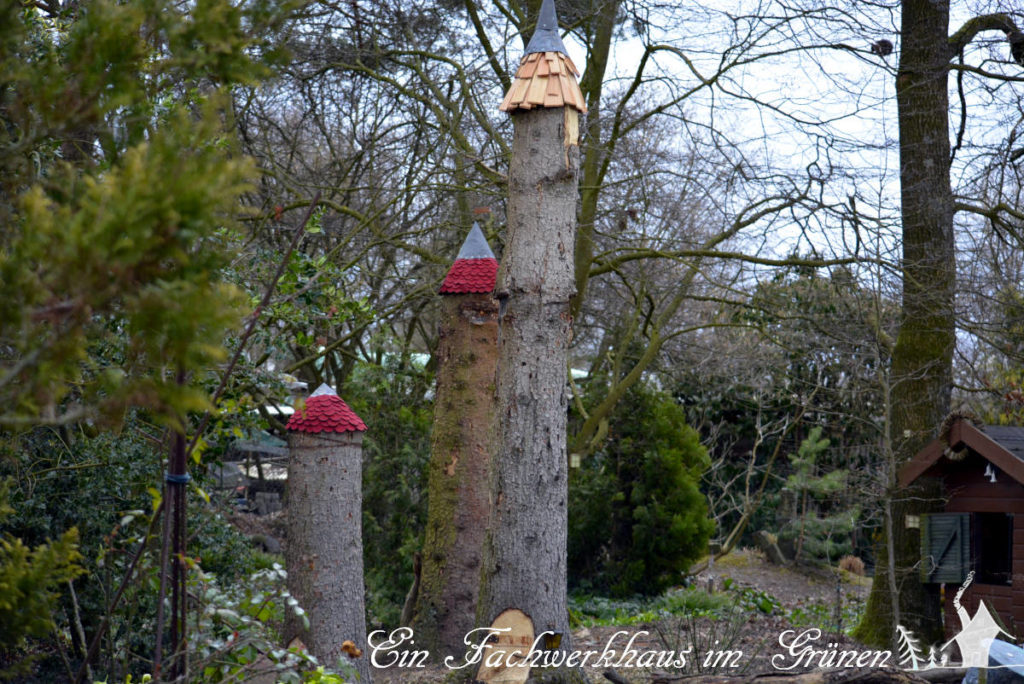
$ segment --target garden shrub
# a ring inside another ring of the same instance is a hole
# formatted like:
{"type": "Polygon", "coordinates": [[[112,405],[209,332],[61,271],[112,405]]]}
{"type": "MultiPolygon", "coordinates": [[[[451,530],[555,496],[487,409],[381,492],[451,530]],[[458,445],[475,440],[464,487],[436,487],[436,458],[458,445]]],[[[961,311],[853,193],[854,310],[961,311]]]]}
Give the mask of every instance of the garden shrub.
{"type": "MultiPolygon", "coordinates": [[[[137,414],[129,414],[119,433],[105,432],[90,438],[80,431],[40,428],[23,435],[0,462],[0,475],[11,478],[11,512],[0,523],[0,532],[5,540],[20,539],[26,547],[39,547],[51,539],[63,541],[52,548],[69,552],[75,539],[82,573],[72,584],[76,596],[72,600],[67,565],[52,561],[52,573],[61,573],[52,591],[31,592],[40,604],[24,614],[34,615],[38,623],[27,635],[36,639],[32,650],[43,655],[33,666],[37,681],[59,681],[68,675],[58,652],[63,649],[76,668],[87,646],[80,641],[74,621],[76,612],[88,639],[107,615],[109,603],[140,543],[146,545],[133,581],[109,619],[109,629],[92,672],[121,682],[128,674],[145,672],[155,644],[155,621],[158,587],[159,541],[150,525],[162,480],[164,451],[153,435],[154,427],[137,414]]],[[[220,584],[242,583],[269,563],[266,556],[253,549],[246,537],[228,523],[220,511],[194,489],[189,493],[188,552],[197,573],[216,578],[220,584]]],[[[202,467],[192,468],[196,487],[203,487],[202,467]]],[[[6,648],[16,641],[0,635],[6,648]]]]}
{"type": "Polygon", "coordinates": [[[432,375],[408,360],[385,356],[382,365],[359,364],[344,391],[345,401],[364,419],[368,428],[363,441],[363,516],[364,570],[368,629],[391,628],[398,625],[405,596],[413,580],[413,555],[421,546],[427,511],[427,468],[430,457],[430,436],[433,418],[433,403],[428,397],[433,385],[432,375]]]}
{"type": "Polygon", "coordinates": [[[641,384],[630,389],[610,420],[608,440],[603,447],[570,474],[569,528],[569,579],[575,587],[626,596],[633,594],[651,596],[681,582],[690,564],[705,553],[713,525],[707,514],[706,501],[697,484],[710,462],[696,432],[686,424],[684,412],[669,395],[641,384]]]}

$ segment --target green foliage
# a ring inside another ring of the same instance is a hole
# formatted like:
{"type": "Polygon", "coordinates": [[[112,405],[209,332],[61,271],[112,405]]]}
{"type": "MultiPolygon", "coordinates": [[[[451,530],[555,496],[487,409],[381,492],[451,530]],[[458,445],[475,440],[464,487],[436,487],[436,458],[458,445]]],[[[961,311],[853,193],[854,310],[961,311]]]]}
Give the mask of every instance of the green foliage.
{"type": "MultiPolygon", "coordinates": [[[[190,635],[190,682],[200,684],[244,681],[257,676],[272,673],[276,682],[294,684],[306,682],[320,684],[340,684],[351,679],[351,671],[344,677],[324,667],[301,646],[281,648],[279,628],[288,613],[306,622],[305,613],[285,587],[286,573],[280,565],[275,564],[245,577],[224,581],[197,568],[190,577],[189,592],[195,603],[195,626],[190,635]]],[[[135,679],[130,673],[123,676],[124,684],[131,684],[135,679]]],[[[143,674],[139,682],[151,681],[150,674],[143,674]]]]}
{"type": "MultiPolygon", "coordinates": [[[[124,684],[148,684],[153,681],[152,676],[148,674],[144,674],[137,680],[130,674],[124,678],[124,684]]],[[[108,684],[108,680],[104,680],[103,682],[96,681],[94,684],[108,684]]]]}
{"type": "Polygon", "coordinates": [[[849,473],[845,470],[835,469],[823,473],[819,471],[819,458],[829,448],[830,440],[822,438],[822,428],[818,426],[812,429],[795,454],[789,456],[792,472],[786,480],[785,487],[796,495],[799,514],[780,531],[779,538],[792,543],[796,550],[795,559],[821,563],[832,563],[852,551],[851,535],[859,514],[859,507],[844,504],[839,494],[846,491],[849,473]],[[827,514],[821,510],[827,506],[832,508],[827,514]]]}
{"type": "Polygon", "coordinates": [[[104,404],[107,411],[120,410],[125,401],[188,411],[208,407],[199,390],[178,387],[172,371],[178,367],[205,367],[223,358],[223,351],[211,341],[222,339],[225,326],[237,318],[238,292],[217,280],[216,269],[223,264],[224,239],[217,232],[221,219],[243,189],[248,166],[207,144],[219,129],[211,109],[200,122],[176,112],[173,125],[153,133],[148,143],[127,151],[120,162],[98,178],[89,177],[74,185],[80,192],[61,201],[37,185],[25,192],[20,203],[23,232],[0,259],[0,295],[6,315],[18,337],[11,340],[25,360],[38,353],[40,361],[20,367],[18,393],[8,408],[33,415],[46,404],[63,400],[74,382],[88,380],[86,400],[104,404]],[[99,338],[118,345],[117,363],[109,352],[86,363],[87,355],[99,338]],[[116,330],[96,315],[102,311],[117,318],[116,330]]]}
{"type": "Polygon", "coordinates": [[[820,456],[819,468],[850,467],[854,480],[870,477],[880,437],[877,408],[883,403],[878,379],[888,362],[887,341],[895,331],[900,305],[864,285],[855,272],[841,267],[827,271],[806,268],[780,269],[763,279],[745,301],[724,310],[735,326],[714,331],[719,349],[725,350],[709,367],[675,370],[679,381],[672,390],[686,409],[689,421],[705,438],[714,465],[705,480],[705,491],[719,527],[716,537],[722,542],[744,514],[750,516],[738,544],[752,544],[751,535],[759,530],[778,529],[777,508],[766,504],[777,497],[786,473],[786,462],[773,456],[797,450],[800,428],[790,429],[798,415],[820,424],[836,448],[820,456]],[[749,478],[755,490],[765,481],[764,497],[758,502],[746,501],[747,488],[733,486],[749,478]],[[749,511],[748,503],[758,503],[749,511]]]}
{"type": "MultiPolygon", "coordinates": [[[[53,628],[53,613],[56,603],[58,589],[83,572],[79,564],[81,556],[78,550],[78,531],[72,527],[52,541],[30,548],[18,538],[4,531],[0,533],[0,651],[8,651],[22,646],[27,637],[41,637],[49,634],[53,628]]],[[[9,505],[10,481],[2,481],[0,485],[0,530],[6,520],[14,511],[9,505]]],[[[0,671],[0,679],[4,678],[4,673],[0,671]]]]}
{"type": "Polygon", "coordinates": [[[430,455],[430,433],[433,417],[433,405],[426,397],[433,384],[432,376],[407,359],[385,357],[384,366],[364,364],[358,366],[343,393],[346,401],[367,422],[368,430],[364,438],[363,516],[364,568],[367,596],[368,628],[393,626],[398,624],[405,596],[413,577],[413,554],[419,550],[426,521],[427,491],[427,467],[430,455]]]}
{"type": "MultiPolygon", "coordinates": [[[[111,590],[123,577],[130,559],[142,543],[147,547],[139,563],[138,581],[130,585],[125,598],[110,618],[110,637],[104,640],[96,670],[117,679],[145,668],[145,656],[153,650],[158,576],[159,545],[150,526],[159,491],[152,486],[160,481],[162,449],[146,436],[150,427],[137,414],[131,413],[121,434],[105,432],[91,438],[79,433],[40,428],[19,437],[17,449],[8,454],[1,469],[12,475],[11,501],[14,509],[0,529],[30,545],[65,536],[69,530],[77,530],[81,556],[78,563],[87,572],[74,583],[81,620],[86,633],[92,633],[106,614],[111,590]]],[[[199,568],[225,583],[247,584],[247,578],[270,565],[266,556],[253,549],[246,537],[229,525],[221,514],[193,493],[188,519],[190,535],[188,553],[199,568]]],[[[74,607],[66,590],[57,605],[58,627],[71,635],[74,607]]],[[[58,666],[41,662],[41,668],[58,666]]],[[[49,610],[39,614],[49,617],[49,610]]]]}
{"type": "Polygon", "coordinates": [[[276,682],[295,684],[302,682],[339,683],[346,680],[327,670],[300,646],[281,648],[279,628],[288,613],[309,624],[304,611],[285,588],[286,573],[279,564],[259,571],[244,579],[221,580],[214,575],[198,572],[194,574],[191,590],[197,601],[196,630],[191,634],[192,647],[191,656],[194,675],[190,681],[212,684],[229,681],[241,681],[259,671],[273,670],[276,682]]]}
{"type": "Polygon", "coordinates": [[[790,454],[789,458],[793,471],[786,481],[786,487],[800,493],[807,493],[815,497],[822,498],[835,494],[846,486],[848,472],[841,470],[835,470],[819,475],[817,471],[819,457],[828,449],[831,441],[822,437],[822,428],[816,425],[800,445],[796,454],[790,454]]]}
{"type": "Polygon", "coordinates": [[[767,592],[749,587],[740,587],[735,585],[731,579],[725,579],[725,590],[732,593],[734,605],[738,606],[750,612],[758,612],[769,615],[778,614],[782,611],[781,605],[777,599],[767,592]]]}
{"type": "Polygon", "coordinates": [[[627,625],[645,623],[657,619],[659,613],[652,607],[652,601],[639,596],[628,599],[616,599],[605,597],[576,594],[570,594],[569,599],[569,607],[570,621],[573,627],[583,626],[587,627],[598,626],[627,625]]]}
{"type": "Polygon", "coordinates": [[[865,601],[851,593],[843,597],[838,613],[835,606],[819,602],[800,605],[789,611],[787,618],[788,622],[795,628],[815,627],[821,629],[823,633],[843,633],[850,634],[858,624],[864,611],[865,601]]]}
{"type": "MultiPolygon", "coordinates": [[[[129,416],[122,434],[102,433],[91,439],[80,432],[40,428],[20,436],[0,466],[13,477],[11,495],[15,511],[4,524],[9,533],[32,545],[65,534],[67,530],[77,529],[80,541],[81,565],[87,573],[74,583],[82,626],[91,632],[104,617],[112,585],[119,581],[133,552],[143,540],[153,508],[148,488],[159,481],[160,461],[154,446],[145,439],[138,419],[129,416]]],[[[119,611],[111,616],[111,638],[101,655],[106,662],[118,661],[126,664],[126,654],[152,649],[151,626],[157,600],[149,582],[131,587],[119,611]]],[[[63,587],[57,620],[59,629],[73,638],[75,609],[67,587],[63,587]]],[[[43,673],[56,669],[59,664],[43,662],[38,665],[43,673]]],[[[152,560],[143,566],[143,576],[151,575],[152,560]]]]}
{"type": "MultiPolygon", "coordinates": [[[[347,379],[353,361],[334,350],[322,351],[338,334],[338,329],[350,323],[354,327],[365,328],[373,322],[375,313],[364,301],[351,299],[346,291],[345,282],[352,278],[347,266],[343,266],[321,254],[315,256],[300,249],[292,253],[280,278],[275,297],[271,302],[265,315],[272,325],[258,327],[251,341],[252,346],[278,358],[310,359],[305,366],[306,378],[315,387],[326,378],[347,379]]],[[[261,283],[269,280],[285,255],[271,245],[259,245],[251,248],[231,273],[232,280],[253,293],[253,306],[259,302],[261,283]]],[[[316,212],[305,229],[308,235],[322,232],[319,222],[322,212],[316,212]]]]}
{"type": "MultiPolygon", "coordinates": [[[[711,612],[681,612],[669,614],[654,626],[654,630],[664,649],[677,652],[686,651],[690,654],[683,666],[673,665],[671,669],[680,672],[697,673],[720,668],[723,664],[705,660],[708,653],[721,653],[737,649],[744,638],[751,635],[753,620],[759,614],[780,614],[781,607],[777,600],[769,594],[746,587],[738,587],[726,579],[724,592],[715,595],[727,598],[724,606],[711,612]]],[[[745,646],[743,662],[739,664],[739,672],[743,672],[753,661],[752,655],[745,646]]]]}
{"type": "Polygon", "coordinates": [[[569,574],[577,586],[610,591],[619,597],[633,594],[656,595],[669,586],[680,583],[691,562],[703,555],[713,526],[707,515],[706,503],[697,483],[710,462],[696,432],[687,426],[683,410],[666,394],[641,385],[631,389],[612,418],[607,445],[570,476],[569,574]]]}
{"type": "Polygon", "coordinates": [[[619,599],[581,594],[570,594],[569,605],[571,618],[576,626],[605,626],[647,623],[670,616],[683,616],[716,618],[725,616],[737,607],[748,614],[761,614],[776,615],[782,612],[781,604],[770,594],[747,587],[738,587],[727,579],[723,592],[710,593],[696,586],[672,589],[656,597],[646,597],[638,595],[624,599],[619,599]]]}
{"type": "Polygon", "coordinates": [[[695,586],[671,590],[654,600],[654,604],[661,611],[674,615],[686,615],[713,616],[722,614],[733,600],[731,595],[719,592],[711,593],[695,586]]]}
{"type": "MultiPolygon", "coordinates": [[[[227,332],[247,313],[241,289],[227,282],[225,272],[242,237],[236,219],[248,213],[241,200],[255,176],[254,165],[236,151],[231,114],[233,89],[255,85],[281,55],[272,41],[295,5],[290,2],[200,0],[196,2],[95,0],[81,3],[5,3],[0,6],[0,320],[0,445],[5,450],[2,469],[13,476],[15,512],[3,524],[5,543],[0,575],[16,573],[44,558],[67,589],[54,613],[51,587],[12,586],[5,596],[22,605],[28,626],[11,623],[10,634],[53,637],[46,646],[56,662],[57,645],[71,661],[83,657],[77,622],[91,636],[105,617],[110,621],[95,671],[120,681],[144,665],[154,645],[158,549],[151,522],[162,479],[167,427],[188,430],[190,412],[212,409],[209,396],[226,355],[227,332]],[[137,572],[117,610],[107,616],[108,606],[132,556],[142,550],[137,572]],[[86,576],[71,584],[70,560],[76,525],[86,576]],[[57,617],[56,631],[42,630],[52,614],[57,617]]],[[[233,581],[253,570],[246,541],[201,504],[189,511],[193,534],[189,553],[233,581]]],[[[65,677],[64,662],[40,664],[39,677],[53,681],[65,677]]]]}
{"type": "Polygon", "coordinates": [[[242,194],[250,187],[253,165],[235,152],[224,114],[230,103],[227,87],[252,83],[269,72],[261,58],[275,51],[260,35],[280,24],[287,12],[261,2],[240,4],[211,0],[183,5],[163,0],[123,3],[99,0],[50,14],[35,4],[6,3],[0,21],[0,269],[0,397],[0,426],[18,426],[104,415],[114,418],[130,405],[148,405],[156,419],[177,422],[185,411],[209,408],[203,391],[177,382],[176,371],[208,368],[223,358],[224,330],[242,317],[240,292],[222,281],[221,270],[228,261],[242,194]]]}

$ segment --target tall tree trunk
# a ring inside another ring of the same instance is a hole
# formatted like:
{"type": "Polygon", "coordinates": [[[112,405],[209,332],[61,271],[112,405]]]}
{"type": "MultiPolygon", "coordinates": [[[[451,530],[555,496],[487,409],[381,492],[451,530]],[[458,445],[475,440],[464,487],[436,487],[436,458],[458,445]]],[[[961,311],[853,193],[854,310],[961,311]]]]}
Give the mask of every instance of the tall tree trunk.
{"type": "Polygon", "coordinates": [[[563,633],[561,648],[570,648],[567,606],[567,526],[566,383],[571,322],[568,305],[575,291],[573,265],[579,151],[575,136],[577,111],[568,107],[531,109],[514,113],[514,136],[509,176],[508,239],[496,289],[502,304],[499,316],[498,435],[493,494],[494,508],[482,575],[478,622],[489,625],[505,609],[517,608],[531,617],[536,634],[552,631],[563,633]]]}
{"type": "Polygon", "coordinates": [[[287,637],[299,636],[313,655],[329,667],[342,659],[356,669],[361,682],[372,682],[366,639],[362,546],[362,432],[366,427],[328,387],[330,394],[317,396],[321,388],[307,402],[305,410],[296,412],[288,425],[290,454],[287,511],[288,533],[286,551],[289,589],[309,617],[308,631],[292,615],[288,615],[287,637]],[[363,652],[362,656],[351,660],[342,648],[347,640],[363,652]],[[354,417],[359,424],[346,426],[328,424],[339,417],[354,417]],[[327,410],[322,405],[329,402],[327,410]]]}
{"type": "Polygon", "coordinates": [[[438,370],[429,477],[429,505],[419,589],[413,621],[417,647],[428,650],[436,658],[464,653],[464,636],[473,628],[479,586],[481,555],[490,516],[490,470],[493,450],[497,348],[497,305],[489,292],[447,295],[443,297],[438,350],[438,370]]]}
{"type": "MultiPolygon", "coordinates": [[[[892,430],[896,470],[932,438],[950,408],[955,330],[954,312],[955,260],[948,124],[949,2],[930,0],[905,0],[902,5],[901,48],[896,90],[900,131],[901,196],[903,227],[903,294],[901,322],[892,360],[892,430]]],[[[906,528],[905,515],[922,513],[938,505],[941,491],[936,482],[921,482],[912,490],[894,492],[892,544],[899,595],[899,612],[903,624],[927,643],[941,638],[941,618],[937,586],[920,583],[916,566],[920,559],[919,530],[906,528]]],[[[885,647],[893,643],[892,601],[889,582],[874,581],[866,612],[857,633],[859,638],[885,647]]],[[[882,544],[878,567],[889,560],[882,544]]],[[[895,490],[895,480],[886,485],[895,490]]]]}

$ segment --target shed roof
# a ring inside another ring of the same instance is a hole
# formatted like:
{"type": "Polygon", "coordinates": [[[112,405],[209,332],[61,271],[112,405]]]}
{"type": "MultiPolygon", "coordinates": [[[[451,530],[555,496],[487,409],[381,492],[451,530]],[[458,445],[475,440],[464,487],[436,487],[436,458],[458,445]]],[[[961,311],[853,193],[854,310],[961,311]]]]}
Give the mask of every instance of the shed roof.
{"type": "Polygon", "coordinates": [[[1018,482],[1024,485],[1024,426],[998,426],[994,425],[976,426],[964,418],[957,418],[952,422],[947,439],[937,438],[922,449],[917,455],[901,468],[898,474],[898,482],[901,487],[905,487],[943,460],[948,460],[949,455],[968,448],[980,455],[1018,482]]]}
{"type": "Polygon", "coordinates": [[[489,293],[493,291],[495,285],[498,263],[485,238],[478,224],[474,223],[440,289],[441,294],[489,293]]]}
{"type": "Polygon", "coordinates": [[[326,384],[322,384],[306,401],[304,407],[292,415],[286,426],[287,430],[311,433],[333,432],[337,433],[352,432],[362,432],[366,430],[366,426],[360,418],[337,394],[333,389],[326,384]]]}

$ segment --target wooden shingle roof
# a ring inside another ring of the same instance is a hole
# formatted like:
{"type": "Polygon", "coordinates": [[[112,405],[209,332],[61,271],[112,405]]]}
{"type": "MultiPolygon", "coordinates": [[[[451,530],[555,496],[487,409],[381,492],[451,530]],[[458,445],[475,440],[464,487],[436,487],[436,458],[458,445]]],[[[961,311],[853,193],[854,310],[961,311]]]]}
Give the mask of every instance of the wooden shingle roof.
{"type": "Polygon", "coordinates": [[[538,108],[572,107],[585,114],[587,110],[584,98],[577,81],[580,73],[570,58],[558,32],[558,23],[553,0],[543,0],[538,16],[536,30],[528,44],[513,81],[499,109],[508,112],[538,108]]]}
{"type": "Polygon", "coordinates": [[[541,107],[548,108],[570,106],[585,114],[587,109],[582,92],[577,81],[580,72],[568,56],[559,52],[529,53],[523,57],[512,84],[499,108],[501,111],[510,112],[518,110],[528,110],[541,107]]]}

